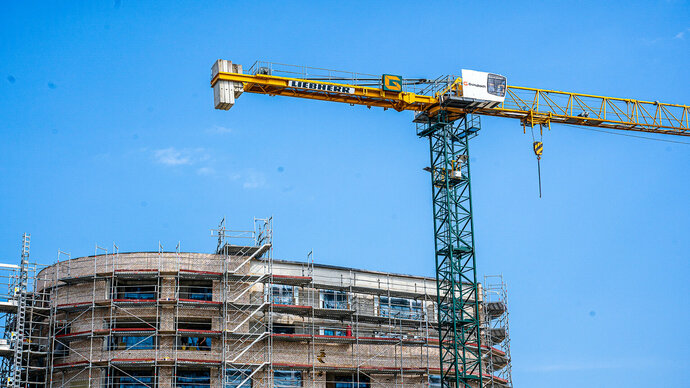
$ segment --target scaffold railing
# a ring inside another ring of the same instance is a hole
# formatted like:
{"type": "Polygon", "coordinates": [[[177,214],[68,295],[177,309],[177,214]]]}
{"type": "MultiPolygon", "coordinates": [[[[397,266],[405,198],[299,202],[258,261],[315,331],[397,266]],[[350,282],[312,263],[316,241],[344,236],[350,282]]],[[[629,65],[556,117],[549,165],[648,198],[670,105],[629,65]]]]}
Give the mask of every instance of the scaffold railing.
{"type": "Polygon", "coordinates": [[[483,343],[493,351],[487,352],[484,357],[486,361],[486,367],[489,373],[486,383],[488,387],[512,388],[512,372],[510,348],[509,319],[507,293],[507,287],[502,275],[486,275],[482,287],[482,297],[483,323],[482,331],[483,343]]]}

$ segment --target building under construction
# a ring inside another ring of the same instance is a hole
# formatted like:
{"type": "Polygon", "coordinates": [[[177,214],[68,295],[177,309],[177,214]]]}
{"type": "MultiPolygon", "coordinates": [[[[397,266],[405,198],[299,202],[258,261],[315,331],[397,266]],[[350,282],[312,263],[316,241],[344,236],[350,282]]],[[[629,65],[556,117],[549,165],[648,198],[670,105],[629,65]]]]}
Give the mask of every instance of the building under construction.
{"type": "MultiPolygon", "coordinates": [[[[55,264],[41,267],[29,261],[29,235],[24,236],[20,265],[0,265],[3,280],[0,307],[3,338],[0,342],[2,365],[0,387],[285,387],[440,387],[436,295],[436,279],[315,264],[310,255],[302,262],[273,259],[272,252],[272,221],[256,219],[254,231],[227,231],[222,223],[217,231],[218,243],[214,253],[190,253],[174,251],[120,253],[116,245],[111,249],[97,248],[95,255],[73,259],[61,251],[55,264]]],[[[486,387],[512,387],[505,283],[500,277],[486,278],[481,290],[482,346],[482,375],[486,387]]]]}

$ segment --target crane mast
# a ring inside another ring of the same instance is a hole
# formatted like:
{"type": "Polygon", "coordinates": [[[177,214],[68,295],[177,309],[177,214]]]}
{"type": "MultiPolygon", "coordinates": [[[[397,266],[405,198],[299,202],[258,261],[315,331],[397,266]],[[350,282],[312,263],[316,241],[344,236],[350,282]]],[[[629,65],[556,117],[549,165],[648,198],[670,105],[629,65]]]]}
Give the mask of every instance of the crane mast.
{"type": "MultiPolygon", "coordinates": [[[[525,130],[536,126],[550,128],[552,123],[576,125],[615,130],[686,136],[690,136],[690,106],[514,86],[507,85],[504,77],[488,73],[487,85],[475,85],[458,76],[442,76],[433,80],[419,79],[413,80],[390,74],[372,75],[262,62],[257,62],[244,74],[242,66],[226,60],[219,60],[213,65],[211,85],[214,90],[214,101],[216,109],[229,110],[243,92],[294,97],[414,112],[418,136],[429,140],[431,185],[432,191],[440,364],[442,387],[465,388],[484,387],[486,381],[482,364],[479,308],[479,288],[477,280],[471,191],[469,141],[480,131],[480,115],[518,119],[525,130]],[[477,98],[469,97],[471,87],[480,86],[490,89],[492,80],[499,93],[493,92],[497,97],[477,98]]],[[[540,158],[542,143],[535,141],[534,152],[540,158]]]]}
{"type": "Polygon", "coordinates": [[[443,386],[462,387],[482,387],[482,367],[478,286],[476,268],[471,195],[469,155],[469,140],[476,135],[480,128],[480,116],[468,114],[454,120],[449,112],[441,110],[438,114],[417,125],[417,136],[428,138],[430,150],[430,169],[431,174],[437,297],[437,314],[441,379],[443,386]]]}

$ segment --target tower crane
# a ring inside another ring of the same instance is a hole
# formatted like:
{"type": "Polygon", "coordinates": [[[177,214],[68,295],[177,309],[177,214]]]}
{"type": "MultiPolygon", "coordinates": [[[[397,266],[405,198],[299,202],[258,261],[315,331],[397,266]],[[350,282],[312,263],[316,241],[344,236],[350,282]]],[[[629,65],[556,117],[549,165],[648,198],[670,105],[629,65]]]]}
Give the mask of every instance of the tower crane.
{"type": "MultiPolygon", "coordinates": [[[[410,79],[391,74],[373,75],[263,62],[257,62],[244,73],[242,66],[227,60],[218,60],[212,65],[212,81],[215,109],[229,110],[242,93],[250,93],[304,98],[402,111],[413,111],[417,136],[428,139],[430,147],[430,168],[433,209],[440,365],[442,386],[458,388],[483,387],[486,379],[482,365],[478,291],[470,181],[469,140],[478,135],[481,115],[519,119],[524,131],[550,129],[552,124],[568,124],[602,129],[682,136],[690,136],[690,106],[534,88],[507,85],[506,77],[496,74],[462,69],[460,76],[448,75],[432,79],[410,79]]],[[[543,147],[540,136],[533,141],[533,150],[539,161],[543,147]]]]}

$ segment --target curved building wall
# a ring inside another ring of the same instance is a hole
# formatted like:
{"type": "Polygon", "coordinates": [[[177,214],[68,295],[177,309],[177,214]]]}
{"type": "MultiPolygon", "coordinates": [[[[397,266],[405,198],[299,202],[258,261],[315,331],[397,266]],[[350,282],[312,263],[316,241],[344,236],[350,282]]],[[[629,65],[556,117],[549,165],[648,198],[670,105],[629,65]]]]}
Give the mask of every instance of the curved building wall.
{"type": "MultiPolygon", "coordinates": [[[[371,386],[391,386],[428,387],[430,377],[438,373],[438,342],[435,328],[435,279],[266,259],[261,259],[262,247],[233,247],[222,254],[141,252],[91,256],[64,261],[43,269],[38,276],[36,291],[50,295],[51,323],[47,337],[52,356],[46,362],[51,386],[132,387],[136,386],[231,387],[252,383],[254,387],[288,384],[329,388],[349,379],[371,386]]],[[[500,359],[500,351],[486,348],[488,352],[500,359]]]]}

